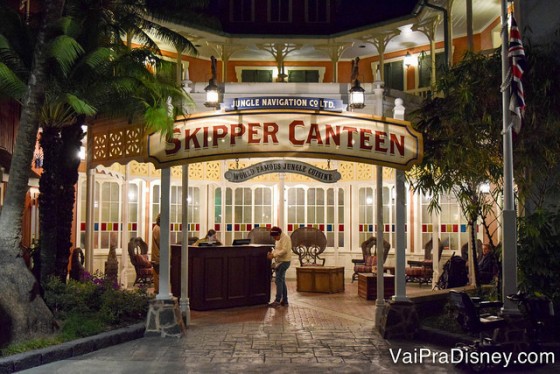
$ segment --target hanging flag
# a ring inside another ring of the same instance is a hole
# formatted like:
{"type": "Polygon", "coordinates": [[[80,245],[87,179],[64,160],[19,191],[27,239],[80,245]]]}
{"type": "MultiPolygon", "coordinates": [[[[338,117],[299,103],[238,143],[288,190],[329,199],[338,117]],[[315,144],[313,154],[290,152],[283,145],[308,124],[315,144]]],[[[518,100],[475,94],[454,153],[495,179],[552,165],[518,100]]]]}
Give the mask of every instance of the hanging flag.
{"type": "Polygon", "coordinates": [[[525,103],[524,88],[523,90],[522,78],[526,65],[525,54],[520,32],[513,14],[511,14],[511,23],[508,56],[510,60],[511,81],[510,82],[510,105],[509,109],[516,115],[513,119],[513,128],[516,133],[519,133],[526,104],[525,103]]]}

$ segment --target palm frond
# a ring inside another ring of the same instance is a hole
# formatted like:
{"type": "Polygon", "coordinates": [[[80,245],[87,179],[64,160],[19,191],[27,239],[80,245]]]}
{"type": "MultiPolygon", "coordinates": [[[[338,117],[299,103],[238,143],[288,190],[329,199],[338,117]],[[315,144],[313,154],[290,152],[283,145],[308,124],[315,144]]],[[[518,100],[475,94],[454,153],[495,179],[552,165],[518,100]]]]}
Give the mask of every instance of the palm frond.
{"type": "Polygon", "coordinates": [[[76,114],[82,114],[88,116],[92,116],[97,113],[97,109],[85,101],[72,94],[67,94],[66,97],[67,102],[72,108],[76,114]]]}
{"type": "Polygon", "coordinates": [[[173,119],[169,116],[168,109],[163,106],[149,106],[144,113],[144,118],[147,129],[157,132],[159,132],[163,135],[170,134],[172,130],[173,123],[173,119]]]}
{"type": "Polygon", "coordinates": [[[87,54],[84,58],[83,63],[93,69],[95,69],[103,65],[108,63],[112,60],[114,56],[114,52],[109,48],[99,48],[94,51],[87,54]]]}
{"type": "Polygon", "coordinates": [[[40,119],[40,123],[42,127],[53,127],[60,128],[68,125],[72,123],[75,117],[75,113],[72,108],[67,105],[57,97],[53,97],[49,95],[46,99],[45,102],[41,108],[40,119]]]}
{"type": "Polygon", "coordinates": [[[18,51],[12,48],[12,45],[8,39],[4,35],[0,34],[0,61],[7,65],[15,74],[21,77],[26,77],[29,71],[26,62],[18,52],[18,51]]]}
{"type": "Polygon", "coordinates": [[[183,36],[167,28],[155,23],[151,23],[150,28],[150,32],[161,41],[169,43],[175,46],[180,52],[195,56],[198,55],[197,49],[192,42],[183,36]]]}
{"type": "Polygon", "coordinates": [[[7,66],[0,62],[0,94],[14,99],[19,100],[23,97],[27,90],[26,84],[7,66]]]}
{"type": "Polygon", "coordinates": [[[50,45],[49,52],[51,57],[57,61],[64,76],[68,75],[77,59],[84,53],[84,50],[76,40],[66,35],[62,35],[55,38],[50,45]]]}
{"type": "Polygon", "coordinates": [[[77,20],[70,16],[66,16],[59,19],[55,25],[55,28],[60,30],[63,34],[74,38],[78,37],[82,29],[81,26],[77,20]]]}

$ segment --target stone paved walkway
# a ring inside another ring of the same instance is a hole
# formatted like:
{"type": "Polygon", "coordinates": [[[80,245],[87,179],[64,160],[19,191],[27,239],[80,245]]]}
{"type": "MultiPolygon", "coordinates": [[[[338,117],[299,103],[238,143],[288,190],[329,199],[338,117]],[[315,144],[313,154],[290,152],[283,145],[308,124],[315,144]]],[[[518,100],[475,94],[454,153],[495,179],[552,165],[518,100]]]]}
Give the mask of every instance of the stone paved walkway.
{"type": "MultiPolygon", "coordinates": [[[[427,349],[431,352],[449,352],[449,348],[427,346],[420,342],[386,341],[374,330],[375,302],[357,298],[357,284],[347,284],[345,293],[329,295],[298,293],[294,290],[294,284],[290,283],[290,306],[275,308],[260,306],[203,312],[191,312],[191,323],[183,339],[143,338],[101,350],[72,359],[54,363],[28,370],[23,373],[82,373],[87,374],[114,373],[219,373],[223,372],[248,373],[361,373],[377,372],[386,373],[447,373],[456,371],[453,365],[434,362],[430,359],[408,364],[401,362],[395,363],[392,357],[401,349],[401,354],[418,355],[421,349],[427,349]]],[[[551,366],[535,372],[553,372],[551,366]]]]}

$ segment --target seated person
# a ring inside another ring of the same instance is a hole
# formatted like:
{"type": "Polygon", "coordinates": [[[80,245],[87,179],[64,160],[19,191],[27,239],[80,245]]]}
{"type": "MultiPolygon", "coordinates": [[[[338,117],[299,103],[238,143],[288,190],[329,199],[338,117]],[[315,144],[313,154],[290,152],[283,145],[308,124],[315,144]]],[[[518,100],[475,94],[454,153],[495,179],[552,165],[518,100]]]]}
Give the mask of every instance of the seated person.
{"type": "Polygon", "coordinates": [[[481,284],[487,284],[491,283],[493,279],[498,273],[498,267],[496,258],[494,254],[491,250],[489,244],[484,244],[482,248],[482,255],[478,261],[479,279],[481,284]]]}
{"type": "Polygon", "coordinates": [[[198,246],[202,243],[204,243],[208,245],[222,245],[222,244],[217,238],[217,234],[215,230],[211,229],[210,229],[205,237],[196,241],[193,245],[194,246],[198,246]]]}

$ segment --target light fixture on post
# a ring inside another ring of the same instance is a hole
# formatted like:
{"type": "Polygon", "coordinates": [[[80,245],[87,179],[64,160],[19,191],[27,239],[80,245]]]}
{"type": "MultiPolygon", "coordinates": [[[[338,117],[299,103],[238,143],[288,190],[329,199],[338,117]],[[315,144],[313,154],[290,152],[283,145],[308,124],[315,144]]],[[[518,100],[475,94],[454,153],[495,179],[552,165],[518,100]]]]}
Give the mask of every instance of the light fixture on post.
{"type": "Polygon", "coordinates": [[[353,84],[350,90],[349,89],[350,94],[349,99],[349,107],[352,109],[361,109],[365,107],[365,90],[361,87],[360,82],[358,79],[359,68],[358,63],[359,65],[359,57],[356,57],[356,59],[352,61],[352,74],[351,79],[353,84]]]}
{"type": "Polygon", "coordinates": [[[220,89],[216,82],[216,58],[213,56],[211,56],[211,68],[212,76],[209,82],[208,86],[205,87],[206,95],[206,102],[203,104],[207,107],[219,109],[220,107],[220,89]]]}
{"type": "Polygon", "coordinates": [[[405,65],[407,69],[412,65],[413,65],[413,59],[412,55],[408,52],[407,52],[405,57],[404,60],[404,65],[405,65]]]}
{"type": "Polygon", "coordinates": [[[426,57],[426,52],[422,50],[418,56],[418,65],[421,65],[424,60],[426,57]]]}

